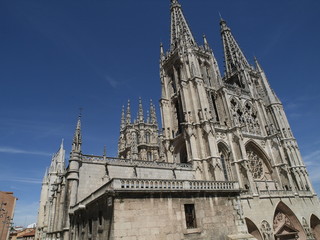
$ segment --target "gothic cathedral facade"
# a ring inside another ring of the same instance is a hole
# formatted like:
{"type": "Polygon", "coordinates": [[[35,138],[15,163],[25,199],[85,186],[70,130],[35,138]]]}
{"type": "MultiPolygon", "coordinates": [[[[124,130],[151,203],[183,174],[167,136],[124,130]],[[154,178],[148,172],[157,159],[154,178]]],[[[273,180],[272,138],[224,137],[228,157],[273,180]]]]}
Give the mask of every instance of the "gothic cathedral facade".
{"type": "Polygon", "coordinates": [[[202,45],[197,44],[184,16],[180,3],[176,0],[171,0],[171,36],[169,50],[160,45],[160,65],[161,95],[160,104],[162,128],[159,132],[155,106],[152,101],[146,118],[140,98],[137,120],[132,121],[130,103],[122,112],[117,158],[82,154],[81,118],[79,118],[74,136],[68,167],[65,168],[63,144],[54,156],[43,181],[36,239],[68,239],[72,240],[89,239],[135,240],[152,239],[253,239],[264,240],[313,239],[320,240],[320,206],[318,197],[314,191],[296,141],[292,133],[281,102],[272,89],[264,71],[256,59],[254,66],[250,65],[238,44],[225,20],[220,20],[221,34],[224,52],[225,72],[221,75],[216,58],[205,37],[202,45]]]}

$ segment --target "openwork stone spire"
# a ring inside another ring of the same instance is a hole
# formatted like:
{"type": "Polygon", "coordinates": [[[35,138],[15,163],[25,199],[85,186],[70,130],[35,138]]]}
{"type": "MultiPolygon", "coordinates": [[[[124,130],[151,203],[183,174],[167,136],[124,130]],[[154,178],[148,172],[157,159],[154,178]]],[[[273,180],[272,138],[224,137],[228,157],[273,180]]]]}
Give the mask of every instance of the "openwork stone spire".
{"type": "Polygon", "coordinates": [[[227,26],[226,21],[221,18],[220,23],[221,29],[221,33],[223,44],[224,51],[225,65],[225,70],[227,75],[231,75],[234,72],[240,69],[247,67],[249,68],[250,66],[246,58],[240,48],[238,44],[233,36],[229,27],[227,26]]]}
{"type": "Polygon", "coordinates": [[[180,45],[196,45],[195,41],[190,29],[184,16],[182,11],[181,6],[177,0],[171,0],[171,50],[173,50],[180,45]]]}

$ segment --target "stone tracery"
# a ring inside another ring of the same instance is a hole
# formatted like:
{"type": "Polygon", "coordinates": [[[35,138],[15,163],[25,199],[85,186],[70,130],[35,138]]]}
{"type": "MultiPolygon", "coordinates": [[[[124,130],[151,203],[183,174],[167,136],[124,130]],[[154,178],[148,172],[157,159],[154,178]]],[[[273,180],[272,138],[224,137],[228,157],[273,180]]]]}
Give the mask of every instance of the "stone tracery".
{"type": "Polygon", "coordinates": [[[263,164],[262,160],[256,153],[252,151],[248,151],[247,153],[249,161],[248,168],[249,166],[249,169],[252,173],[254,179],[261,179],[263,176],[264,175],[263,170],[263,164]]]}

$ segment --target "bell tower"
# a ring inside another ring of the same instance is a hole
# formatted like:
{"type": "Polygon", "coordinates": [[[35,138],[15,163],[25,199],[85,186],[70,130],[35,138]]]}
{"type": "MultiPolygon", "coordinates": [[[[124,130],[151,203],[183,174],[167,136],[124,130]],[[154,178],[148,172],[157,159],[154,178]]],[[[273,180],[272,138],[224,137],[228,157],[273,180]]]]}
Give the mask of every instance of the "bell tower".
{"type": "Polygon", "coordinates": [[[196,43],[189,26],[184,16],[181,6],[177,0],[171,0],[171,26],[170,49],[166,54],[161,43],[160,49],[160,74],[162,89],[162,96],[160,101],[162,118],[164,154],[168,162],[185,163],[193,163],[194,168],[197,169],[196,178],[203,179],[208,179],[208,162],[212,162],[219,161],[217,146],[214,136],[214,129],[213,124],[220,121],[217,107],[215,101],[215,91],[221,87],[222,82],[217,62],[205,36],[203,36],[204,45],[200,46],[196,43]]]}

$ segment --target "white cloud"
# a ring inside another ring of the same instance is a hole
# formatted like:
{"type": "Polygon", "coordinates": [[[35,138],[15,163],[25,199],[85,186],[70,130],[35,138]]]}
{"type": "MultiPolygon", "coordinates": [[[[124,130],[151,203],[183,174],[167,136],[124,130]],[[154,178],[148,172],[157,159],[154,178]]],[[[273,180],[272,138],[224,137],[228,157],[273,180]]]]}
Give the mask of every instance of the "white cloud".
{"type": "Polygon", "coordinates": [[[51,156],[52,154],[44,152],[38,151],[32,151],[20,149],[9,147],[1,147],[0,145],[0,152],[14,154],[25,154],[38,155],[47,156],[51,156]]]}
{"type": "Polygon", "coordinates": [[[26,183],[37,184],[41,184],[42,182],[42,180],[41,179],[31,178],[15,177],[4,176],[0,176],[0,181],[5,182],[15,182],[26,183]]]}
{"type": "Polygon", "coordinates": [[[304,161],[307,167],[310,179],[312,182],[316,192],[319,194],[320,194],[320,156],[320,150],[316,150],[312,152],[310,152],[308,153],[303,156],[304,161]]]}

